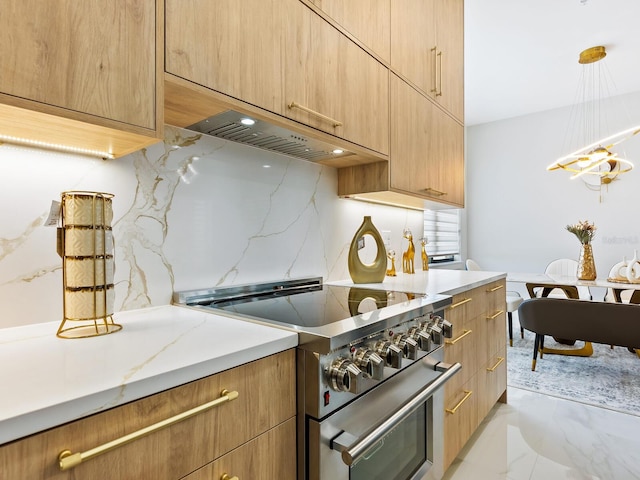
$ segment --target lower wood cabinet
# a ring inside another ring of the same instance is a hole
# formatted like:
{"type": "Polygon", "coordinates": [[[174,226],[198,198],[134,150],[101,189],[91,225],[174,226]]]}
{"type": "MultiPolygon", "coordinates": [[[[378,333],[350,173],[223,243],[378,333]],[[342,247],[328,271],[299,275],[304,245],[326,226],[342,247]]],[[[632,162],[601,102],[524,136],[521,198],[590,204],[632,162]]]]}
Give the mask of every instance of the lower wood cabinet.
{"type": "Polygon", "coordinates": [[[184,478],[188,480],[218,480],[226,474],[231,478],[236,477],[242,480],[294,480],[296,473],[296,420],[292,418],[216,460],[184,478]]]}
{"type": "MultiPolygon", "coordinates": [[[[294,479],[295,473],[295,355],[292,349],[72,422],[0,447],[0,477],[10,479],[103,479],[126,480],[182,478],[205,467],[215,473],[219,467],[247,473],[243,478],[267,478],[250,473],[258,471],[282,473],[271,478],[294,479]],[[58,457],[65,449],[73,453],[84,452],[219,398],[223,390],[239,393],[236,398],[129,443],[87,460],[66,471],[60,471],[58,457]]],[[[229,471],[230,478],[239,474],[229,471]]],[[[220,478],[196,476],[195,478],[220,478]]]]}
{"type": "Polygon", "coordinates": [[[445,311],[445,318],[453,324],[454,332],[453,338],[445,340],[445,362],[452,363],[458,362],[462,364],[462,371],[452,378],[445,386],[445,432],[444,465],[445,469],[449,466],[485,417],[498,400],[506,401],[506,305],[505,280],[503,279],[454,295],[451,306],[445,311]]]}

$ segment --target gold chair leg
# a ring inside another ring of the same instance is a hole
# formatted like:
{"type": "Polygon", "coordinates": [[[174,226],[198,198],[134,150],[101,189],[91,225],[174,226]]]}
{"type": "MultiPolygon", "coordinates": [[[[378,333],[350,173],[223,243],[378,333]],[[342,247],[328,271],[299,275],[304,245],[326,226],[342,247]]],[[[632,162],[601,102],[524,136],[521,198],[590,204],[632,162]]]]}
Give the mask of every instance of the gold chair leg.
{"type": "Polygon", "coordinates": [[[551,354],[587,357],[593,355],[593,348],[591,342],[586,342],[582,348],[574,349],[560,349],[544,348],[542,353],[551,354]]]}
{"type": "Polygon", "coordinates": [[[535,371],[536,364],[536,360],[534,358],[532,361],[532,365],[531,370],[534,371],[535,371]]]}

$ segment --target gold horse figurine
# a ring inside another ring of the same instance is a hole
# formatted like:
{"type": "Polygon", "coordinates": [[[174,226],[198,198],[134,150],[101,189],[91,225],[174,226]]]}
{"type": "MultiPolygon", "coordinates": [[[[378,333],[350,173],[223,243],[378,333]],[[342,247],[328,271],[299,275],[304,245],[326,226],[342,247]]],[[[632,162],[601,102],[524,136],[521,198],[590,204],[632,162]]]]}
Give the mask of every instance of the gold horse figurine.
{"type": "Polygon", "coordinates": [[[387,254],[387,258],[391,261],[391,268],[390,268],[386,271],[386,275],[389,276],[396,276],[395,259],[395,252],[394,250],[390,250],[387,254]]]}
{"type": "Polygon", "coordinates": [[[422,246],[421,250],[422,266],[422,270],[425,271],[429,270],[429,260],[428,255],[426,251],[427,238],[426,237],[421,239],[421,246],[422,246]]]}
{"type": "Polygon", "coordinates": [[[407,251],[403,252],[403,273],[415,274],[414,265],[415,247],[413,241],[413,237],[411,232],[409,229],[405,229],[403,233],[403,237],[407,239],[409,243],[407,251]]]}

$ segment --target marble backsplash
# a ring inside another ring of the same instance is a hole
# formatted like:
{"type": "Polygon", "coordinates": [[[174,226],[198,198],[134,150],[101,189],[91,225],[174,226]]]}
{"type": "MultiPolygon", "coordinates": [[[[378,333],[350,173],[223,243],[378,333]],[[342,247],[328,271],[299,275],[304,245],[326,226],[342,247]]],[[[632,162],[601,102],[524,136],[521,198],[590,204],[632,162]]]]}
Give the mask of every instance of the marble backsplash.
{"type": "Polygon", "coordinates": [[[352,237],[366,215],[370,215],[378,230],[391,230],[391,247],[400,255],[408,243],[402,237],[403,228],[411,228],[417,240],[422,234],[422,212],[337,198],[337,174],[335,169],[172,127],[166,127],[165,141],[117,160],[106,160],[0,144],[0,207],[2,211],[0,227],[0,328],[62,320],[62,260],[56,253],[56,228],[44,226],[52,200],[59,200],[61,192],[72,189],[113,193],[115,252],[116,311],[170,304],[173,291],[317,275],[329,280],[348,279],[347,253],[352,237]]]}

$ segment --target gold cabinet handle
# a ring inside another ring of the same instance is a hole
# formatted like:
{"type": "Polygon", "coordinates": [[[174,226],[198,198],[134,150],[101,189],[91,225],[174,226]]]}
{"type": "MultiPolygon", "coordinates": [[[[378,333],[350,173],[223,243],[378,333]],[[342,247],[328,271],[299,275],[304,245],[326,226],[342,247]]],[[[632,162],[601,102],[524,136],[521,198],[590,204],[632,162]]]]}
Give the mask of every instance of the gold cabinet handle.
{"type": "Polygon", "coordinates": [[[472,298],[466,298],[449,306],[450,309],[453,309],[458,307],[471,301],[472,301],[472,298]]]}
{"type": "Polygon", "coordinates": [[[464,390],[465,395],[456,406],[451,409],[447,409],[445,410],[446,412],[451,414],[455,414],[456,412],[467,399],[471,396],[473,392],[469,390],[464,390]]]}
{"type": "Polygon", "coordinates": [[[437,53],[437,57],[439,68],[436,69],[438,73],[438,85],[436,93],[436,97],[438,96],[442,96],[442,55],[443,55],[442,51],[441,51],[437,53]]]}
{"type": "Polygon", "coordinates": [[[433,93],[437,94],[437,54],[438,56],[437,50],[437,46],[435,46],[429,50],[433,53],[432,57],[433,61],[433,69],[432,84],[433,88],[431,88],[430,92],[433,93]]]}
{"type": "Polygon", "coordinates": [[[505,287],[501,284],[486,290],[486,292],[494,292],[499,290],[505,287]]]}
{"type": "Polygon", "coordinates": [[[424,189],[424,191],[428,194],[426,195],[435,196],[443,196],[448,194],[445,192],[440,191],[430,187],[424,189]]]}
{"type": "Polygon", "coordinates": [[[445,343],[451,345],[453,345],[468,335],[472,333],[472,330],[464,330],[462,334],[455,339],[451,340],[445,340],[445,343]]]}
{"type": "Polygon", "coordinates": [[[485,369],[489,372],[494,372],[500,364],[504,361],[504,357],[497,357],[498,359],[497,363],[496,363],[493,367],[485,369]]]}
{"type": "Polygon", "coordinates": [[[232,477],[227,474],[228,473],[223,473],[221,477],[220,476],[220,480],[239,480],[239,477],[235,476],[232,477]]]}
{"type": "Polygon", "coordinates": [[[494,314],[485,318],[488,320],[492,320],[496,318],[505,312],[503,310],[499,310],[494,314]]]}
{"type": "Polygon", "coordinates": [[[84,452],[73,453],[69,450],[65,450],[60,453],[58,457],[60,470],[67,470],[76,466],[87,460],[139,439],[154,432],[182,421],[215,407],[238,398],[238,391],[233,391],[223,390],[220,397],[212,401],[199,406],[126,435],[84,452]]]}
{"type": "Polygon", "coordinates": [[[304,111],[308,113],[316,116],[331,123],[333,127],[343,126],[343,123],[332,118],[322,114],[305,106],[299,104],[293,101],[287,105],[289,109],[297,108],[298,109],[304,111]]]}

